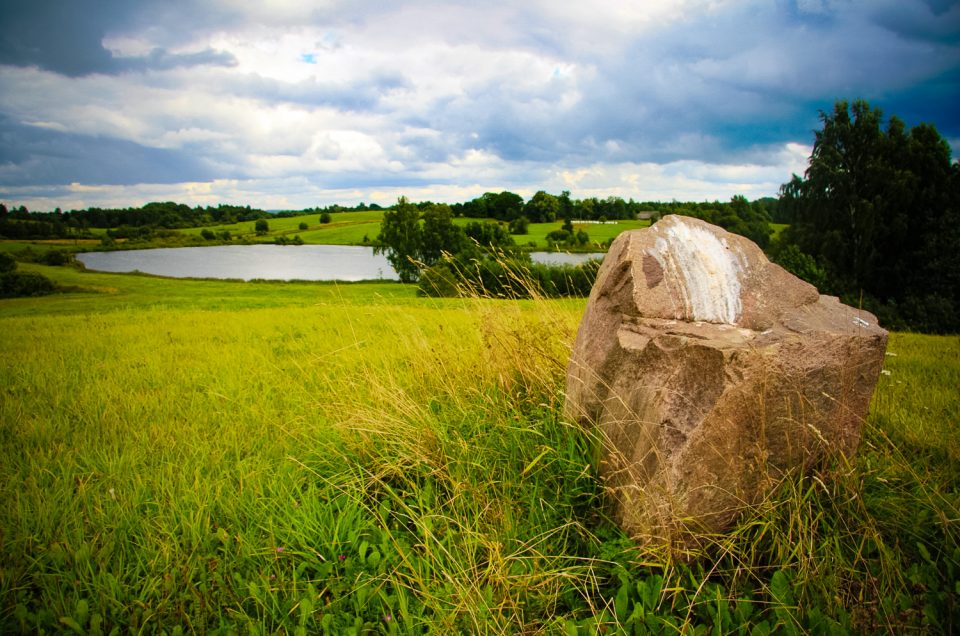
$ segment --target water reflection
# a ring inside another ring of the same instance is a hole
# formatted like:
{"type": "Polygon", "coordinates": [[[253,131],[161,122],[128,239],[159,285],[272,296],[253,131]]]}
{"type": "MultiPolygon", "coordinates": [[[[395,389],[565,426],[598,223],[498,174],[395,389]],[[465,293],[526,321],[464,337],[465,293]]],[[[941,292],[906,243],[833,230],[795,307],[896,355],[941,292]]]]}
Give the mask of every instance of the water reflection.
{"type": "MultiPolygon", "coordinates": [[[[280,246],[276,245],[227,245],[223,246],[172,248],[81,253],[76,256],[88,269],[107,272],[138,272],[178,278],[258,279],[279,280],[326,280],[349,281],[374,280],[398,280],[398,276],[384,255],[375,255],[371,247],[322,245],[280,246]]],[[[602,257],[604,254],[573,254],[537,252],[531,254],[534,261],[550,264],[576,264],[593,257],[602,257]]]]}

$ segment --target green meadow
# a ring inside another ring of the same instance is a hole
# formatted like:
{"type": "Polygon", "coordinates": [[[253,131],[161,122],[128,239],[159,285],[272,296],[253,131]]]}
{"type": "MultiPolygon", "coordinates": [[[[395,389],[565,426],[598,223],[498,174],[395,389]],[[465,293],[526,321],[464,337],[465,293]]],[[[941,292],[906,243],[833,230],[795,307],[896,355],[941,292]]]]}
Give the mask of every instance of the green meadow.
{"type": "Polygon", "coordinates": [[[0,633],[112,633],[391,634],[395,633],[736,634],[950,633],[960,629],[960,338],[894,333],[858,456],[823,466],[814,475],[791,475],[727,536],[715,537],[695,560],[636,546],[611,523],[591,458],[597,441],[562,418],[565,365],[585,300],[422,299],[405,285],[176,280],[20,264],[54,278],[69,291],[49,297],[0,300],[0,633]]]}
{"type": "Polygon", "coordinates": [[[383,213],[382,209],[354,212],[340,212],[332,213],[330,223],[321,224],[319,213],[292,217],[272,217],[267,219],[270,230],[266,236],[258,237],[255,230],[255,221],[242,222],[201,228],[189,228],[178,231],[191,236],[199,236],[204,229],[218,233],[225,230],[230,232],[233,238],[266,241],[272,242],[276,237],[283,236],[290,238],[299,234],[305,243],[342,245],[347,244],[364,244],[363,237],[367,236],[369,241],[376,239],[383,213]],[[308,227],[304,230],[299,229],[300,223],[306,223],[308,227]]]}
{"type": "MultiPolygon", "coordinates": [[[[320,223],[318,214],[268,219],[269,231],[266,235],[257,236],[254,221],[200,228],[188,228],[177,231],[191,237],[199,237],[203,230],[219,233],[225,230],[230,232],[233,239],[264,242],[272,242],[279,237],[292,238],[298,235],[306,244],[351,245],[361,245],[373,243],[377,239],[383,214],[383,210],[368,210],[357,212],[336,212],[331,214],[331,222],[324,224],[320,223]],[[298,227],[302,223],[307,223],[307,229],[302,230],[298,227]]],[[[598,245],[614,238],[623,231],[649,226],[649,221],[621,220],[614,223],[602,224],[581,224],[574,222],[575,230],[583,229],[590,236],[590,244],[584,250],[597,250],[598,245]]],[[[530,223],[527,235],[513,235],[515,242],[521,246],[539,249],[552,249],[556,248],[546,237],[549,232],[561,229],[563,222],[559,220],[551,223],[530,223]]],[[[484,219],[460,217],[454,220],[457,225],[464,226],[472,222],[484,222],[484,219]]]]}
{"type": "MultiPolygon", "coordinates": [[[[586,249],[596,251],[598,245],[611,240],[624,231],[650,226],[649,220],[618,220],[618,221],[605,224],[573,222],[575,232],[582,229],[589,235],[590,243],[586,249]]],[[[530,223],[528,235],[514,235],[514,240],[520,245],[526,245],[528,241],[536,243],[537,248],[551,248],[555,247],[546,238],[548,233],[562,228],[563,220],[552,223],[530,223]]]]}

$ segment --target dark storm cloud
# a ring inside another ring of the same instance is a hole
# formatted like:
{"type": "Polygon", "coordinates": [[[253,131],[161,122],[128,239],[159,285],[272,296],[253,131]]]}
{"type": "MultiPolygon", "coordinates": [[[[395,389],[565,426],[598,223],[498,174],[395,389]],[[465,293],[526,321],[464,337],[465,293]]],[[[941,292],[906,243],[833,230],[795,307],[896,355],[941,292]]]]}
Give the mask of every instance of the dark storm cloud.
{"type": "Polygon", "coordinates": [[[124,185],[143,183],[173,183],[208,179],[214,176],[201,160],[187,152],[147,147],[128,141],[103,137],[84,136],[20,124],[0,115],[0,185],[13,186],[78,183],[124,185]]]}
{"type": "Polygon", "coordinates": [[[507,85],[493,84],[476,92],[458,113],[436,114],[446,127],[462,120],[479,128],[480,145],[507,159],[540,161],[559,154],[572,164],[617,160],[664,162],[690,158],[712,161],[736,161],[754,156],[756,149],[790,140],[811,141],[819,110],[831,110],[834,100],[864,98],[891,114],[898,113],[910,124],[934,120],[945,136],[960,137],[960,85],[957,75],[960,53],[957,3],[931,5],[918,1],[871,5],[822,4],[817,11],[803,10],[794,3],[764,6],[741,6],[714,13],[703,13],[638,36],[614,55],[577,55],[581,42],[563,39],[563,29],[539,29],[537,39],[549,41],[549,49],[593,66],[596,75],[577,86],[584,96],[573,110],[565,110],[548,94],[538,102],[523,103],[507,85]]]}
{"type": "MultiPolygon", "coordinates": [[[[150,4],[123,0],[78,0],[74,1],[52,0],[7,0],[0,14],[0,64],[19,66],[33,66],[72,77],[82,76],[94,73],[114,74],[128,71],[163,70],[183,66],[209,65],[232,66],[236,60],[229,54],[208,49],[186,54],[173,54],[162,48],[154,48],[148,55],[117,57],[104,47],[103,41],[108,35],[120,33],[149,21],[154,12],[150,4]]],[[[178,3],[170,3],[168,10],[178,3]]]]}

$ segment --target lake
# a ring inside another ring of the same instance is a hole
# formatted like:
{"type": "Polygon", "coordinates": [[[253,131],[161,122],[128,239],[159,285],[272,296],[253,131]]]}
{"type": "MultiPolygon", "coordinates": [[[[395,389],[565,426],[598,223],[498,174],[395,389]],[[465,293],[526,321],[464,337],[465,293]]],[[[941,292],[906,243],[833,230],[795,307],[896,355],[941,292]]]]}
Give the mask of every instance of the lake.
{"type": "MultiPolygon", "coordinates": [[[[122,273],[138,271],[144,273],[177,278],[259,279],[276,280],[326,280],[349,281],[374,280],[398,280],[397,274],[384,255],[374,255],[373,248],[358,246],[319,245],[283,246],[282,245],[233,245],[78,253],[76,258],[91,270],[122,273]]],[[[576,264],[591,258],[602,258],[604,254],[576,254],[535,252],[530,255],[535,262],[550,264],[576,264]]]]}

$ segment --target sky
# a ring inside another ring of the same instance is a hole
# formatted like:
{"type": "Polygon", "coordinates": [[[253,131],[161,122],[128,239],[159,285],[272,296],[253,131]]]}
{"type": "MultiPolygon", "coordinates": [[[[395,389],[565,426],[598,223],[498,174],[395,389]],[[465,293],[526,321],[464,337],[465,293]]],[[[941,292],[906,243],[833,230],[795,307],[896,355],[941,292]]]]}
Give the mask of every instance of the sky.
{"type": "Polygon", "coordinates": [[[775,196],[781,184],[805,170],[821,111],[830,111],[837,99],[862,99],[911,125],[933,123],[958,157],[960,146],[960,1],[942,0],[546,0],[478,1],[331,0],[4,0],[0,13],[0,202],[40,210],[138,206],[150,201],[175,201],[192,205],[240,204],[269,209],[300,209],[331,204],[392,203],[403,194],[416,201],[466,201],[488,191],[510,190],[528,198],[537,190],[570,191],[574,198],[618,196],[643,201],[696,201],[775,196]]]}

